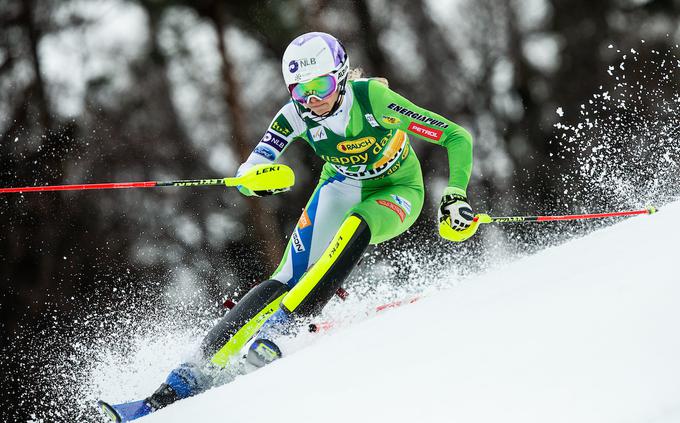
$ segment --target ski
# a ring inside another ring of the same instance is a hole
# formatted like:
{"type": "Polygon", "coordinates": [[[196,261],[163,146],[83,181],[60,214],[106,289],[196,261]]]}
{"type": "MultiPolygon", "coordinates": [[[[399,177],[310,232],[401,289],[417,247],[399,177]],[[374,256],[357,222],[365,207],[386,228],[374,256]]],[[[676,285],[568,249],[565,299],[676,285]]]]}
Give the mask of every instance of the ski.
{"type": "Polygon", "coordinates": [[[119,423],[129,422],[147,415],[155,411],[143,400],[117,404],[110,404],[100,400],[98,403],[100,409],[110,418],[112,422],[119,423]]]}
{"type": "MultiPolygon", "coordinates": [[[[408,299],[395,301],[377,306],[364,313],[367,317],[385,310],[400,307],[404,305],[411,304],[422,298],[421,296],[415,296],[408,299]]],[[[327,332],[336,327],[340,326],[338,322],[330,320],[320,322],[310,323],[308,326],[308,332],[318,333],[327,332]]]]}

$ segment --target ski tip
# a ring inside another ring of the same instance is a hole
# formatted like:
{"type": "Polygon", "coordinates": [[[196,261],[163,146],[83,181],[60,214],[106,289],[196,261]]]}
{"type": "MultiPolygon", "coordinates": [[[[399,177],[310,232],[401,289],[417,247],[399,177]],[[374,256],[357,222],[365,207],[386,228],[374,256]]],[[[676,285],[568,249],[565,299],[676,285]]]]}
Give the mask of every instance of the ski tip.
{"type": "Polygon", "coordinates": [[[100,400],[98,403],[99,408],[110,418],[112,422],[117,423],[122,423],[122,419],[121,417],[115,409],[115,408],[105,402],[100,400]]]}

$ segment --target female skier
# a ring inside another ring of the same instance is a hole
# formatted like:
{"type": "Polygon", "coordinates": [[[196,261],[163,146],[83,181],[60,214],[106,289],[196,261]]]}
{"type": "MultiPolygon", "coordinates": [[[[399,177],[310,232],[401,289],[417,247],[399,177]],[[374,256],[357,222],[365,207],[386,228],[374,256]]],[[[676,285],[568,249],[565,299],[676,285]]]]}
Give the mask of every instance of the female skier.
{"type": "MultiPolygon", "coordinates": [[[[312,32],[297,37],[286,49],[282,61],[282,72],[291,100],[281,108],[246,162],[239,167],[237,176],[255,165],[276,162],[293,140],[304,140],[325,163],[317,186],[298,220],[280,264],[270,278],[252,289],[208,334],[202,344],[202,363],[184,364],[172,371],[167,381],[142,404],[149,412],[206,389],[214,383],[207,375],[206,367],[225,368],[253,338],[247,357],[251,364],[261,366],[281,356],[281,351],[275,343],[276,337],[296,316],[306,316],[319,312],[332,297],[356,264],[369,244],[376,244],[393,238],[407,230],[416,220],[423,206],[424,190],[420,163],[410,145],[412,135],[447,149],[450,170],[448,186],[443,193],[439,209],[440,235],[459,242],[474,234],[473,212],[465,197],[472,166],[472,138],[466,130],[446,118],[419,107],[390,89],[382,81],[367,79],[348,80],[349,60],[341,43],[328,33],[312,32]]],[[[271,192],[253,192],[244,187],[238,187],[245,196],[264,195],[271,192]]]]}

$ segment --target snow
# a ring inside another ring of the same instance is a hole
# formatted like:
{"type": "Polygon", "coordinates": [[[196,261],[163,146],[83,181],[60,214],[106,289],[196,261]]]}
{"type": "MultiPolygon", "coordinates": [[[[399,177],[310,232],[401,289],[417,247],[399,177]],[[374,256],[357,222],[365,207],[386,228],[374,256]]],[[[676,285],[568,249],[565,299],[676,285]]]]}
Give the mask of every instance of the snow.
{"type": "Polygon", "coordinates": [[[363,322],[319,337],[314,343],[262,369],[223,386],[171,406],[145,418],[139,423],[196,421],[205,422],[337,422],[360,421],[403,422],[582,422],[680,422],[680,341],[677,325],[680,320],[680,278],[677,271],[677,242],[674,235],[680,234],[680,202],[665,207],[658,214],[633,218],[470,279],[452,289],[431,295],[413,304],[385,312],[363,322]]]}

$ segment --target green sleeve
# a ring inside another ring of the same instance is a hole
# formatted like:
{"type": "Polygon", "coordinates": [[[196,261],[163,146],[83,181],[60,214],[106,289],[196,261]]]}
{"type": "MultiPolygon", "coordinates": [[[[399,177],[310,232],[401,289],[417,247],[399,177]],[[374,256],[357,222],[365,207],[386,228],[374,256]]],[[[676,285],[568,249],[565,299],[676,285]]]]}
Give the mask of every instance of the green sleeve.
{"type": "Polygon", "coordinates": [[[444,146],[447,150],[450,170],[449,179],[449,187],[453,188],[453,192],[465,195],[471,172],[473,159],[472,148],[472,137],[468,131],[451,121],[437,114],[415,105],[407,99],[393,91],[383,84],[377,81],[369,81],[369,100],[375,116],[382,126],[389,128],[397,128],[419,137],[429,142],[444,146]]]}

